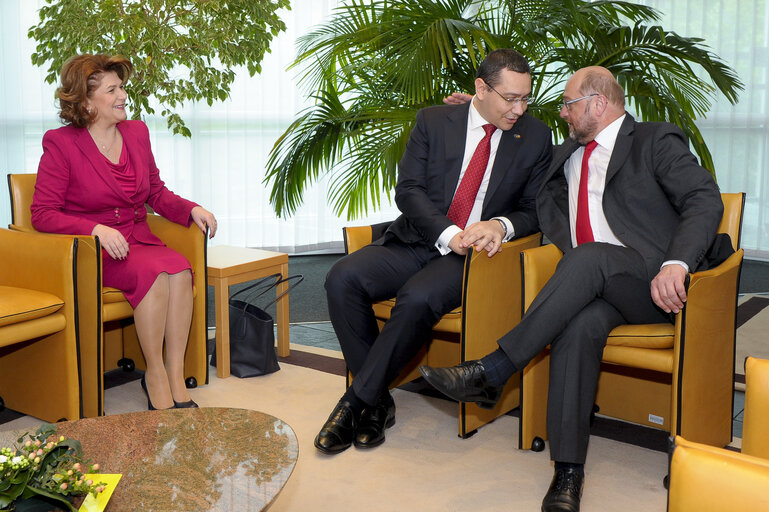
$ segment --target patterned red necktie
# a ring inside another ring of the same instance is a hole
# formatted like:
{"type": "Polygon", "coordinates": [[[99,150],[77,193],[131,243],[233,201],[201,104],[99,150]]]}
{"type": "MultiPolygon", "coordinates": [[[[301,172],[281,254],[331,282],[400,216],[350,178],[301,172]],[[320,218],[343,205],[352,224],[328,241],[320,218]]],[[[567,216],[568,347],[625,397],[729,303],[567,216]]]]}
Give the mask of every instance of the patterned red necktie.
{"type": "Polygon", "coordinates": [[[483,177],[488,164],[490,153],[490,144],[492,135],[497,128],[492,124],[484,124],[483,128],[486,134],[479,143],[471,159],[460,183],[457,189],[447,214],[449,219],[462,229],[464,229],[473,207],[483,177]]]}
{"type": "Polygon", "coordinates": [[[584,150],[581,167],[581,173],[579,185],[576,224],[576,235],[577,245],[588,242],[594,242],[594,237],[589,217],[588,194],[588,163],[591,153],[597,145],[597,142],[593,140],[586,145],[584,150]]]}

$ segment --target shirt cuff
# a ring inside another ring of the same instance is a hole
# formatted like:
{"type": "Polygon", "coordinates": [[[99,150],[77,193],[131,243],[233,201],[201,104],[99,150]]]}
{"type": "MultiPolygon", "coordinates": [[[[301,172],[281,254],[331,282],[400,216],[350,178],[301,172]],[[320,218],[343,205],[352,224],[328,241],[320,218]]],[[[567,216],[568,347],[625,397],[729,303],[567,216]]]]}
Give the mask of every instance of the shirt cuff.
{"type": "Polygon", "coordinates": [[[685,269],[687,273],[689,273],[689,269],[688,265],[684,262],[679,260],[668,260],[664,262],[663,262],[660,268],[660,269],[664,267],[669,265],[676,264],[680,265],[685,269]]]}
{"type": "Polygon", "coordinates": [[[437,248],[441,255],[446,255],[453,251],[449,247],[449,243],[454,236],[463,231],[456,225],[451,225],[444,230],[438,238],[437,242],[435,243],[435,247],[437,248]]]}
{"type": "Polygon", "coordinates": [[[494,217],[491,219],[496,219],[501,221],[505,224],[506,228],[506,233],[501,242],[506,242],[512,239],[515,235],[514,228],[511,222],[508,218],[504,217],[494,217]]]}

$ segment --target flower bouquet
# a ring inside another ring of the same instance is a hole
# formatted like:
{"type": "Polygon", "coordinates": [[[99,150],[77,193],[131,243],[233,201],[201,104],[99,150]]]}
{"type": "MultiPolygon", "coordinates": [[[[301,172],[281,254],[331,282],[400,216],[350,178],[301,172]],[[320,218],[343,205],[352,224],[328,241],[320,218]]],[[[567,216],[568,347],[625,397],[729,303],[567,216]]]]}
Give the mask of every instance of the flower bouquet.
{"type": "Polygon", "coordinates": [[[26,434],[19,438],[15,448],[4,447],[0,448],[0,510],[36,510],[31,504],[38,504],[40,510],[51,510],[57,508],[76,512],[73,502],[75,498],[91,493],[95,495],[104,490],[104,484],[100,482],[96,483],[86,475],[99,471],[99,464],[90,465],[82,459],[82,449],[79,441],[56,436],[56,427],[51,424],[43,424],[34,435],[26,434]]]}

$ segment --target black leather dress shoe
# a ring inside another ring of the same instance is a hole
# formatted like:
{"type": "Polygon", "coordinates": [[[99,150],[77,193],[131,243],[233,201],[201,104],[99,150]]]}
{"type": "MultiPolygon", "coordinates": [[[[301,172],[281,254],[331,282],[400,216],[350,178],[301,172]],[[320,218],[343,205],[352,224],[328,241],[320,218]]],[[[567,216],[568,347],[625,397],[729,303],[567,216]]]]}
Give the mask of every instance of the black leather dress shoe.
{"type": "Polygon", "coordinates": [[[392,427],[395,423],[395,405],[391,398],[383,399],[378,400],[376,405],[372,407],[368,406],[362,411],[357,430],[354,442],[355,446],[359,448],[369,448],[377,446],[381,444],[385,441],[385,429],[392,427]]]}
{"type": "Polygon", "coordinates": [[[338,403],[315,439],[314,444],[316,448],[325,453],[330,454],[338,453],[350,447],[354,439],[357,425],[357,420],[349,402],[345,401],[338,403]]]}
{"type": "Polygon", "coordinates": [[[580,501],[582,493],[584,478],[584,473],[574,469],[563,469],[556,470],[552,481],[547,493],[543,500],[541,512],[578,512],[580,508],[580,501]]]}
{"type": "Polygon", "coordinates": [[[446,368],[434,368],[427,366],[423,366],[418,369],[427,382],[446,395],[455,400],[465,402],[475,402],[480,407],[486,409],[492,409],[501,396],[502,387],[496,387],[489,385],[483,365],[480,360],[465,361],[457,366],[446,368]]]}

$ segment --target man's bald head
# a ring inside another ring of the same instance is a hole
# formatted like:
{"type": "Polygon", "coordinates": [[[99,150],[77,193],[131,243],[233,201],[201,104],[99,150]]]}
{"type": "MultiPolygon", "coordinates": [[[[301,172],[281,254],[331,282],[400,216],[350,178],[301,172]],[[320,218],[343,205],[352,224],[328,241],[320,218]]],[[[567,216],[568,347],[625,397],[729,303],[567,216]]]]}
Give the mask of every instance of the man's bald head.
{"type": "Polygon", "coordinates": [[[591,66],[582,68],[575,72],[571,79],[577,81],[579,92],[583,95],[587,95],[596,93],[605,96],[612,107],[621,109],[624,112],[625,100],[625,96],[624,91],[610,71],[604,67],[598,66],[591,66]]]}

